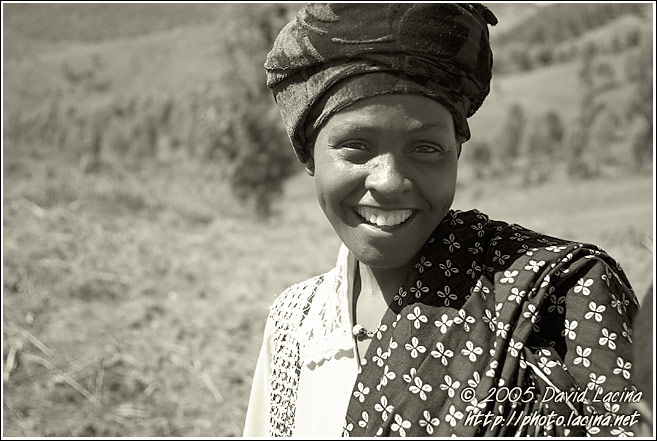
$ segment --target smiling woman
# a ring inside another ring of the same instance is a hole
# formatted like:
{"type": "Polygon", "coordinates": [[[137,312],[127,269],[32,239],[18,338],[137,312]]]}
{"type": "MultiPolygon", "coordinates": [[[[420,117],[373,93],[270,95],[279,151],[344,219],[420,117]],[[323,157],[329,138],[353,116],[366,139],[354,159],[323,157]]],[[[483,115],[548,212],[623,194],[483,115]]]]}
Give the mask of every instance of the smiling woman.
{"type": "Polygon", "coordinates": [[[295,152],[314,181],[317,200],[342,243],[335,269],[288,288],[271,306],[254,380],[244,432],[246,436],[291,436],[302,437],[439,435],[470,436],[624,434],[632,430],[630,420],[614,416],[631,413],[627,399],[611,403],[596,402],[594,398],[610,392],[640,400],[641,393],[631,386],[631,322],[639,304],[619,264],[597,247],[543,235],[518,226],[495,221],[478,211],[452,211],[461,145],[471,137],[467,118],[475,113],[490,90],[492,62],[487,26],[496,24],[496,17],[480,4],[332,4],[306,6],[280,33],[266,62],[267,75],[295,152]]]}
{"type": "Polygon", "coordinates": [[[341,240],[354,254],[358,261],[371,268],[382,269],[388,273],[398,271],[400,286],[408,265],[440,221],[444,218],[452,203],[456,184],[458,143],[455,138],[451,113],[442,105],[433,99],[414,95],[384,95],[361,100],[335,114],[319,131],[307,169],[315,178],[317,200],[341,240]]]}
{"type": "MultiPolygon", "coordinates": [[[[453,201],[456,184],[458,147],[451,113],[438,101],[418,95],[382,95],[363,99],[333,115],[319,131],[306,168],[314,177],[317,199],[327,218],[342,241],[359,263],[358,277],[362,280],[355,291],[355,319],[370,329],[374,329],[410,270],[420,249],[436,226],[446,215],[453,201]]],[[[356,346],[363,357],[370,341],[362,338],[356,346]]]]}

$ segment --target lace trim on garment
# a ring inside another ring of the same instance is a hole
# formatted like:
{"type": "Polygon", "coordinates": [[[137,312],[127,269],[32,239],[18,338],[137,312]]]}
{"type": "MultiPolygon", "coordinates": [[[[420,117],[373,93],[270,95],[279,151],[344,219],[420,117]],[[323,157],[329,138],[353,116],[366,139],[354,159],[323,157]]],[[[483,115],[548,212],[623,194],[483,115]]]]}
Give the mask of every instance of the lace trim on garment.
{"type": "Polygon", "coordinates": [[[331,358],[342,351],[353,351],[354,345],[349,308],[350,291],[356,261],[344,244],[339,250],[336,267],[326,274],[323,281],[316,290],[309,312],[299,329],[298,336],[300,355],[300,362],[306,365],[313,363],[318,363],[331,358]]]}
{"type": "Polygon", "coordinates": [[[270,377],[269,413],[270,417],[269,432],[269,437],[289,437],[293,435],[294,427],[298,386],[300,372],[299,353],[299,345],[296,336],[299,328],[308,312],[310,304],[318,286],[322,284],[323,276],[319,276],[292,286],[283,292],[276,300],[270,309],[270,316],[273,322],[273,331],[271,344],[272,350],[272,371],[270,377]]]}

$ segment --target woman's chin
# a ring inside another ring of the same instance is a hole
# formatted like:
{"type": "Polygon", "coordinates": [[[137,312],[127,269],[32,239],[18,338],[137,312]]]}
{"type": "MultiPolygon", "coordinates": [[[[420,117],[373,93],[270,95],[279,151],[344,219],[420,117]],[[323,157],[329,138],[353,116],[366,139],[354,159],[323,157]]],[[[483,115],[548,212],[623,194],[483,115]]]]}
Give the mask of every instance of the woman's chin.
{"type": "Polygon", "coordinates": [[[371,268],[382,269],[389,269],[391,270],[405,268],[414,260],[416,253],[406,253],[400,254],[398,250],[390,250],[371,247],[367,247],[364,249],[350,249],[359,262],[371,268]]]}

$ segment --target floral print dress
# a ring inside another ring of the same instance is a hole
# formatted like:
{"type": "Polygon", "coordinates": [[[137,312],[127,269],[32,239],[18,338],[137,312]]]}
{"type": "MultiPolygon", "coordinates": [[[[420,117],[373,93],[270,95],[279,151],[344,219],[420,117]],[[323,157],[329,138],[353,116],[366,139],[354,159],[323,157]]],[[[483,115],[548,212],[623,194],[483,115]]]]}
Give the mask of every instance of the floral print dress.
{"type": "MultiPolygon", "coordinates": [[[[346,410],[342,432],[343,436],[539,436],[630,435],[638,417],[629,407],[642,396],[631,384],[632,319],[639,305],[621,267],[599,247],[545,236],[515,225],[492,220],[476,210],[467,212],[451,211],[427,241],[416,264],[384,316],[357,372],[346,381],[352,382],[351,396],[344,398],[346,410]]],[[[268,362],[268,436],[294,436],[299,374],[307,361],[306,348],[315,343],[327,350],[314,352],[314,362],[353,345],[345,300],[337,302],[329,296],[344,297],[345,290],[335,286],[352,283],[330,272],[286,290],[273,305],[268,319],[272,349],[268,362]]],[[[315,404],[319,411],[326,405],[319,396],[315,404]]]]}

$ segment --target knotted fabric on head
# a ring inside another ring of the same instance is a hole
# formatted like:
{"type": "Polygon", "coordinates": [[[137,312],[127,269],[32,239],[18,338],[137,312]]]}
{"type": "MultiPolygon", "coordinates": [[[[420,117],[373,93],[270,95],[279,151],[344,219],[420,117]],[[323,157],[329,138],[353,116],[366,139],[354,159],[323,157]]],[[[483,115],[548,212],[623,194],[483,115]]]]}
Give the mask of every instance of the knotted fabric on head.
{"type": "Polygon", "coordinates": [[[305,6],[280,32],[265,62],[268,87],[272,89],[287,131],[298,158],[304,164],[308,158],[308,137],[317,131],[330,115],[360,99],[391,93],[402,93],[423,95],[438,100],[450,110],[454,119],[456,133],[462,142],[471,138],[466,118],[473,115],[482,104],[490,89],[492,58],[489,41],[488,24],[495,25],[498,21],[492,12],[480,4],[343,4],[313,4],[305,6]]]}

